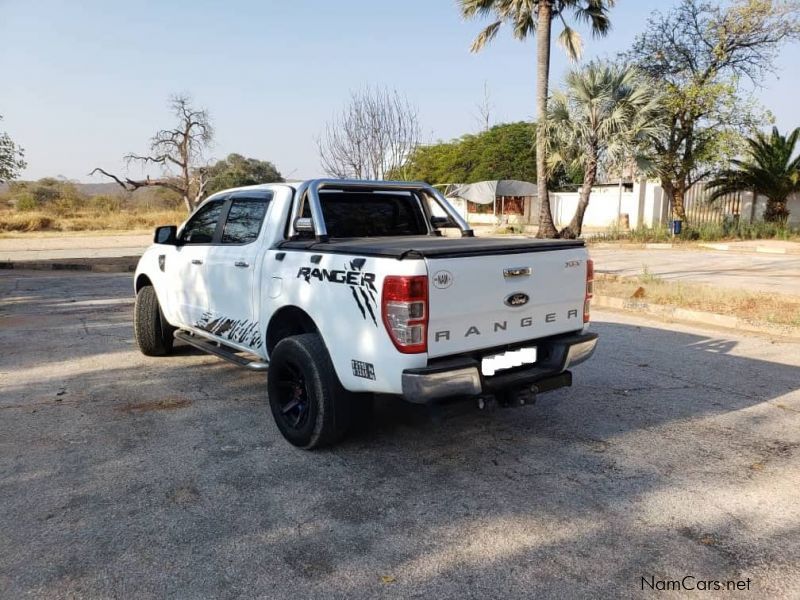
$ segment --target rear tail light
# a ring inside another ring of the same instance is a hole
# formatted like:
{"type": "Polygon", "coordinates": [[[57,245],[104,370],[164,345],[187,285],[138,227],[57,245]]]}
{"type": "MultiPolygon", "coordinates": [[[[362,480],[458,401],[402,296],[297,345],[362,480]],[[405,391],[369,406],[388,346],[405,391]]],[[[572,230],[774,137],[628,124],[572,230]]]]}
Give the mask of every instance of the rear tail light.
{"type": "Polygon", "coordinates": [[[381,308],[383,322],[396,348],[403,353],[418,353],[427,352],[428,305],[428,280],[426,276],[387,276],[383,284],[381,308]]]}
{"type": "Polygon", "coordinates": [[[590,320],[590,306],[593,295],[593,287],[594,273],[593,260],[587,258],[586,285],[584,307],[583,322],[587,324],[590,320]]]}

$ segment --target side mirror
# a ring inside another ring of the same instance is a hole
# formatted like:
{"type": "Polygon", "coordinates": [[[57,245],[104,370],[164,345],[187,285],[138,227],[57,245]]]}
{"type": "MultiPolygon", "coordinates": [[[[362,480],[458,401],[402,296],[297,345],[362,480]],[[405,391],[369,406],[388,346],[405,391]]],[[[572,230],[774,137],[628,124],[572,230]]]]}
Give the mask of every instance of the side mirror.
{"type": "Polygon", "coordinates": [[[154,238],[154,243],[159,244],[177,246],[177,227],[173,225],[161,226],[155,229],[154,238]]]}
{"type": "Polygon", "coordinates": [[[294,227],[295,231],[299,233],[314,233],[314,227],[312,218],[306,217],[300,217],[295,220],[294,227]]]}
{"type": "Polygon", "coordinates": [[[449,217],[447,216],[431,216],[431,224],[436,228],[454,228],[459,226],[449,217]]]}

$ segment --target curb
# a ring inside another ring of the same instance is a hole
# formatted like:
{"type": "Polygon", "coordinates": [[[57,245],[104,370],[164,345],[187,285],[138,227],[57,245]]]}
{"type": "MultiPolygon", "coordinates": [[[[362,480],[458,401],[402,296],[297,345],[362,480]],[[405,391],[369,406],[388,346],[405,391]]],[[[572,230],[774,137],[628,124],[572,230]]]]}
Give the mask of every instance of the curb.
{"type": "Polygon", "coordinates": [[[800,250],[789,249],[785,248],[775,248],[767,246],[743,247],[738,247],[732,246],[726,243],[714,243],[708,242],[694,244],[690,243],[672,244],[674,243],[640,243],[630,242],[626,243],[594,241],[586,239],[588,250],[597,249],[606,249],[637,250],[646,249],[650,250],[667,249],[678,249],[690,251],[700,249],[730,252],[734,253],[745,254],[761,253],[766,254],[789,255],[800,255],[800,250]]]}
{"type": "Polygon", "coordinates": [[[590,239],[585,241],[587,246],[591,251],[592,248],[603,249],[615,249],[642,250],[640,249],[657,250],[679,248],[685,247],[683,244],[674,244],[670,242],[656,243],[658,242],[650,242],[646,243],[636,242],[621,243],[617,242],[594,242],[590,239]]]}
{"type": "Polygon", "coordinates": [[[592,300],[592,307],[606,308],[649,315],[669,320],[681,321],[756,333],[775,335],[796,339],[800,339],[800,331],[791,331],[779,326],[755,325],[736,316],[687,309],[666,305],[654,304],[634,298],[623,298],[600,295],[595,295],[592,300]]]}
{"type": "Polygon", "coordinates": [[[44,261],[0,261],[0,270],[38,270],[73,271],[103,273],[133,273],[140,257],[131,257],[100,258],[88,259],[56,259],[44,261]]]}
{"type": "Polygon", "coordinates": [[[719,251],[723,251],[743,253],[752,253],[779,254],[783,255],[790,254],[798,254],[798,252],[791,252],[784,248],[776,248],[765,246],[756,246],[755,248],[733,247],[728,244],[722,243],[700,243],[698,246],[719,251]]]}

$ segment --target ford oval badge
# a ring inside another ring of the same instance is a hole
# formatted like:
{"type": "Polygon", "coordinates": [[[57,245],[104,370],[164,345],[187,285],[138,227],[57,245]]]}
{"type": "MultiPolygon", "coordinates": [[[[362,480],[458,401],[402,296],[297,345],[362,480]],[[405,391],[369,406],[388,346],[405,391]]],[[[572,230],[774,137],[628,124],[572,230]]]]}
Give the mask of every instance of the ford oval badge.
{"type": "Polygon", "coordinates": [[[530,297],[526,294],[521,292],[517,292],[509,295],[505,298],[505,303],[507,306],[514,307],[522,306],[528,303],[530,297]]]}

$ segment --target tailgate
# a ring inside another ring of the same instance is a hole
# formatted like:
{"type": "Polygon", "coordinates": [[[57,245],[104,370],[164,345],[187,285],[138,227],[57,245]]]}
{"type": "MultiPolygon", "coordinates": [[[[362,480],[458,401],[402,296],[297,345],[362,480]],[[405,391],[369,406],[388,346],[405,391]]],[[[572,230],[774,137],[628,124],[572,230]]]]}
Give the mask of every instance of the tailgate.
{"type": "Polygon", "coordinates": [[[587,252],[584,247],[513,254],[498,254],[457,258],[426,258],[429,277],[429,304],[428,353],[431,358],[489,348],[577,330],[583,328],[583,309],[586,286],[587,252]]]}

